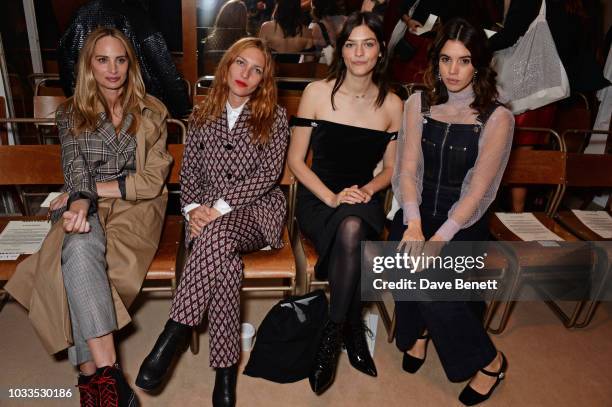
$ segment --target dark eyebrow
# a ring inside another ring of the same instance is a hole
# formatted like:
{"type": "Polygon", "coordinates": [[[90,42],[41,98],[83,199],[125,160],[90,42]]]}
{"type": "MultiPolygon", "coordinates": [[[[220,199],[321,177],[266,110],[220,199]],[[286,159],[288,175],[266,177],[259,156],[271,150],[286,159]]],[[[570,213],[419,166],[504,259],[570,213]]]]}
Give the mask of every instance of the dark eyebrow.
{"type": "MultiPolygon", "coordinates": [[[[470,59],[472,58],[471,55],[467,55],[463,56],[457,57],[461,59],[466,58],[470,58],[470,59]]],[[[441,53],[440,56],[441,57],[446,57],[450,58],[450,56],[446,54],[441,53]]]]}
{"type": "Polygon", "coordinates": [[[369,37],[371,38],[367,38],[362,40],[357,40],[347,39],[346,43],[347,42],[351,42],[362,41],[370,41],[372,40],[377,41],[377,39],[373,37],[369,37]]]}

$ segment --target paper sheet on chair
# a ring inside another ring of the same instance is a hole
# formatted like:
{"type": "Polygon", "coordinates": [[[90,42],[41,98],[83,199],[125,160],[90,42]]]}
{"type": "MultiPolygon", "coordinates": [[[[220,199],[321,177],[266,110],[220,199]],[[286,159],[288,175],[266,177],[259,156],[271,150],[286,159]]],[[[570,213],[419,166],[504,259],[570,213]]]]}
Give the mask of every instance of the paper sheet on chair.
{"type": "Polygon", "coordinates": [[[39,250],[42,243],[50,229],[52,223],[45,221],[10,221],[6,227],[0,235],[0,253],[27,254],[31,254],[39,250]]]}
{"type": "Polygon", "coordinates": [[[51,201],[60,195],[61,195],[61,192],[52,192],[48,194],[44,201],[40,205],[41,208],[48,208],[50,205],[51,201]]]}
{"type": "Polygon", "coordinates": [[[504,225],[508,229],[517,236],[524,241],[562,241],[562,238],[548,229],[531,213],[496,213],[497,216],[504,225]]]}
{"type": "Polygon", "coordinates": [[[572,210],[575,216],[588,228],[598,235],[605,239],[609,239],[612,238],[612,218],[606,211],[594,211],[572,210]]]}
{"type": "Polygon", "coordinates": [[[423,26],[416,29],[415,32],[416,35],[421,35],[432,30],[433,27],[438,18],[439,17],[433,14],[430,14],[427,20],[423,26]]]}
{"type": "Polygon", "coordinates": [[[19,256],[19,254],[17,253],[0,253],[0,261],[9,261],[16,260],[19,256]]]}

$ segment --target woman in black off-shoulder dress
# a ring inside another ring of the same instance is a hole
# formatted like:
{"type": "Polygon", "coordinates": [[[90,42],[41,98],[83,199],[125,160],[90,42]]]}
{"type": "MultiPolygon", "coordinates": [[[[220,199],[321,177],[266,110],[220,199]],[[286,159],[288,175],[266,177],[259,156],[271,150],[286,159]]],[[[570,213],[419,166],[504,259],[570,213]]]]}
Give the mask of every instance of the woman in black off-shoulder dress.
{"type": "Polygon", "coordinates": [[[312,83],[304,90],[297,117],[292,120],[293,131],[288,158],[289,166],[299,181],[296,214],[300,229],[315,245],[319,258],[315,269],[318,279],[328,279],[330,284],[330,314],[319,341],[318,350],[309,378],[313,391],[320,395],[333,381],[341,343],[345,343],[350,363],[360,371],[373,377],[378,374],[367,347],[362,319],[362,303],[360,293],[361,241],[378,239],[384,223],[381,193],[390,183],[395,154],[395,137],[400,125],[402,102],[397,96],[389,92],[384,75],[386,51],[383,43],[381,21],[373,13],[356,13],[349,16],[337,40],[335,63],[330,78],[312,83]],[[308,150],[312,149],[312,167],[306,165],[308,150]],[[382,159],[382,169],[374,176],[375,168],[382,159]]]}

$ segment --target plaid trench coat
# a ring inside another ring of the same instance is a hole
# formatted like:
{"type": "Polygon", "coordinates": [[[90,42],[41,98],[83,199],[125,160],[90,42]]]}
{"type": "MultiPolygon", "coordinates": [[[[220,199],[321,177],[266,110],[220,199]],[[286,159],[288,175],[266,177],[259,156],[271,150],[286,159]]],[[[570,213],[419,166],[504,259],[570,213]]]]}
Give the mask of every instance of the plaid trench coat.
{"type": "Polygon", "coordinates": [[[268,143],[264,145],[255,145],[250,142],[251,134],[249,123],[251,112],[247,102],[231,131],[228,128],[226,108],[220,117],[202,125],[196,125],[191,117],[180,175],[181,189],[181,204],[183,208],[192,203],[197,203],[212,207],[218,199],[223,199],[233,210],[245,208],[253,214],[267,243],[275,249],[283,246],[281,236],[286,216],[286,199],[278,184],[283,168],[289,136],[289,128],[285,109],[277,105],[268,143]]]}
{"type": "MultiPolygon", "coordinates": [[[[135,173],[123,174],[117,162],[129,156],[126,152],[130,143],[125,143],[126,137],[134,137],[125,133],[128,126],[124,126],[118,138],[112,130],[112,124],[104,120],[99,120],[97,129],[74,138],[68,134],[71,124],[62,113],[58,113],[58,127],[62,140],[62,159],[65,172],[65,189],[70,193],[81,192],[97,200],[97,211],[106,235],[107,245],[107,267],[119,330],[131,321],[127,310],[139,292],[149,266],[156,252],[164,220],[167,197],[165,182],[173,159],[166,150],[166,120],[168,113],[163,104],[148,94],[140,104],[141,120],[135,136],[135,173]],[[114,179],[121,174],[126,175],[126,199],[98,198],[95,192],[95,182],[114,179]]],[[[20,263],[14,275],[5,286],[6,290],[29,311],[29,317],[46,350],[52,354],[67,348],[73,344],[72,333],[67,300],[61,270],[61,256],[64,234],[61,222],[56,222],[52,227],[40,250],[20,263]]],[[[103,112],[102,106],[98,106],[98,111],[103,112]]]]}

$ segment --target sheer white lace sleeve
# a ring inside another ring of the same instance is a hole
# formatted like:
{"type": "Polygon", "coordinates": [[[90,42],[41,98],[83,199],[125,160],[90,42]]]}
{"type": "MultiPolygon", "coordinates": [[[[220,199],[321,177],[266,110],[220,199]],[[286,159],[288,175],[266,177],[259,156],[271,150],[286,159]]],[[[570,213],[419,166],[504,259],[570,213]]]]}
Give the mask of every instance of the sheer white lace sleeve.
{"type": "Polygon", "coordinates": [[[451,240],[458,231],[472,225],[483,216],[495,197],[505,170],[511,149],[514,126],[514,117],[510,111],[503,107],[498,107],[492,114],[486,124],[479,141],[478,156],[474,167],[469,170],[462,184],[460,198],[449,210],[448,219],[436,233],[446,240],[451,240]]]}
{"type": "Polygon", "coordinates": [[[423,155],[421,146],[422,126],[423,119],[420,112],[421,108],[420,93],[414,93],[405,103],[402,124],[399,134],[398,143],[397,154],[392,182],[393,193],[403,210],[404,216],[404,224],[411,220],[420,218],[419,207],[421,200],[423,173],[423,155]]]}

